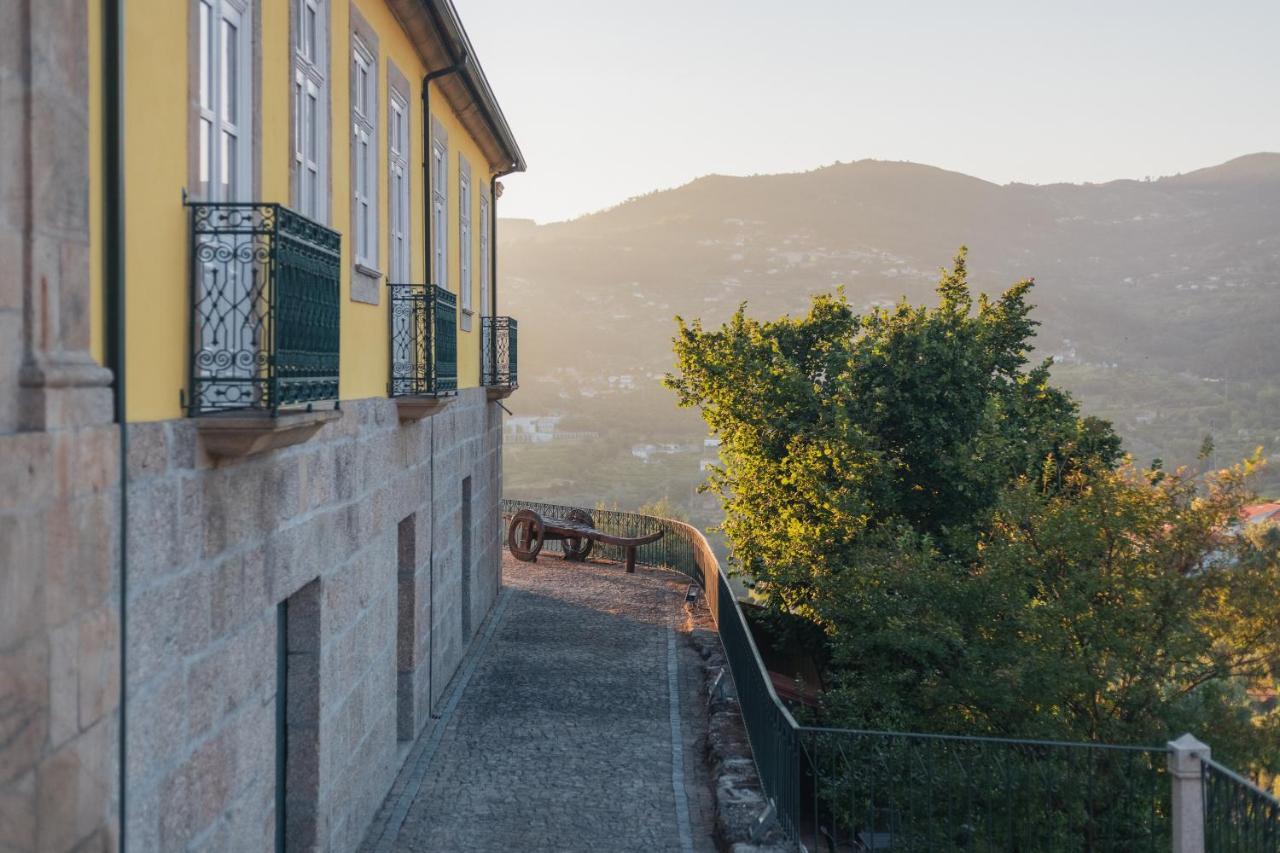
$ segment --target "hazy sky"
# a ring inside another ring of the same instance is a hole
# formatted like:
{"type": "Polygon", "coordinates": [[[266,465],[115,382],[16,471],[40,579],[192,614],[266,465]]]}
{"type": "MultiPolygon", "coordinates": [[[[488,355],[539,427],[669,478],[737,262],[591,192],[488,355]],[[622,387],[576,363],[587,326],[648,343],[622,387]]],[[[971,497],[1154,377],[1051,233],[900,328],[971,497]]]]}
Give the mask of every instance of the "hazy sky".
{"type": "Polygon", "coordinates": [[[500,213],[548,221],[572,217],[712,172],[732,174],[787,172],[866,157],[928,163],[998,182],[1096,181],[1178,173],[1260,150],[1280,150],[1280,0],[1112,0],[1108,2],[884,0],[455,0],[481,61],[529,162],[528,174],[508,177],[500,213]]]}

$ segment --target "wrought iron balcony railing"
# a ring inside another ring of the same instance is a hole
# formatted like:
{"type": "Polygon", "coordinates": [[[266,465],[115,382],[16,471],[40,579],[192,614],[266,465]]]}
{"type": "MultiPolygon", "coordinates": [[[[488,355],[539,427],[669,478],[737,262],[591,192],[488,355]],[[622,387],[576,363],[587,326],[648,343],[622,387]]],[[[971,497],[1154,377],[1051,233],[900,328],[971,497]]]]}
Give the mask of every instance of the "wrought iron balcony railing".
{"type": "Polygon", "coordinates": [[[517,322],[514,318],[501,316],[482,317],[481,366],[481,384],[488,387],[513,388],[518,386],[517,363],[517,322]]]}
{"type": "Polygon", "coordinates": [[[409,396],[437,396],[455,393],[457,389],[457,340],[456,295],[436,285],[390,283],[391,359],[390,395],[394,397],[409,396]]]}
{"type": "Polygon", "coordinates": [[[229,411],[257,410],[276,415],[283,409],[338,399],[340,235],[277,203],[188,202],[190,217],[191,275],[191,357],[187,409],[190,416],[229,411]]]}

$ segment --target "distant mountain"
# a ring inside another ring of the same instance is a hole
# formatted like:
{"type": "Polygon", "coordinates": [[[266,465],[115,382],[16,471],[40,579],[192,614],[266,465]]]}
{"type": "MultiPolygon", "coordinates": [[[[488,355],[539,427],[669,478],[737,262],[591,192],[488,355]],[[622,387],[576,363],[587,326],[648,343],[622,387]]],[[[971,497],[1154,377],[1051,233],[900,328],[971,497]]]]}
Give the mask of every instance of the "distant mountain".
{"type": "MultiPolygon", "coordinates": [[[[1280,401],[1273,423],[1266,414],[1269,389],[1280,392],[1280,153],[1258,153],[1190,173],[1148,181],[1122,180],[1102,184],[1002,185],[916,163],[864,160],[793,174],[735,177],[712,175],[575,220],[538,226],[526,221],[499,224],[504,312],[520,317],[522,386],[541,376],[546,390],[580,386],[590,374],[660,374],[669,369],[674,314],[720,322],[743,300],[757,317],[804,310],[809,295],[842,286],[854,305],[930,299],[938,270],[961,244],[969,246],[971,278],[989,292],[1034,276],[1041,354],[1058,356],[1061,380],[1081,391],[1085,404],[1115,418],[1136,451],[1181,461],[1208,431],[1221,447],[1259,443],[1280,447],[1280,401]],[[1240,394],[1265,397],[1260,410],[1240,394]]],[[[572,411],[578,396],[555,394],[556,406],[572,411]]],[[[536,390],[530,403],[544,405],[536,390]]]]}

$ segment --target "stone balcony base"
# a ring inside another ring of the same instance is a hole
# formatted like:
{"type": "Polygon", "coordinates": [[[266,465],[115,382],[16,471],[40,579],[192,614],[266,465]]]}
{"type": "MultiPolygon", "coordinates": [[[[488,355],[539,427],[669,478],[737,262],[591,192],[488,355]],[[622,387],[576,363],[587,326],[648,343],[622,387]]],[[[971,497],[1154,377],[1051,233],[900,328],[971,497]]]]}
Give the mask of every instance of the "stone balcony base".
{"type": "Polygon", "coordinates": [[[492,401],[506,399],[515,391],[518,386],[514,385],[506,385],[504,386],[486,386],[486,396],[488,401],[492,401]]]}
{"type": "Polygon", "coordinates": [[[401,422],[419,420],[439,412],[455,399],[457,395],[441,396],[412,395],[395,397],[398,410],[398,415],[401,422]]]}
{"type": "Polygon", "coordinates": [[[319,411],[289,412],[277,415],[235,412],[213,414],[197,417],[195,421],[204,449],[212,456],[231,458],[250,456],[298,444],[310,439],[325,425],[342,417],[341,410],[328,409],[319,411]]]}

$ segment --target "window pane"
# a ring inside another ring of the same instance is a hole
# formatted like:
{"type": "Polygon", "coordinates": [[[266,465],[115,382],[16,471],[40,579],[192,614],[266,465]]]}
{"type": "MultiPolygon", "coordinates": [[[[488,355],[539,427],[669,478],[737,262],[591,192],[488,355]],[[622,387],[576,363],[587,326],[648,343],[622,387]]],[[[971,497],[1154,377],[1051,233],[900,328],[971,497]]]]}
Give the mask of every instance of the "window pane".
{"type": "Polygon", "coordinates": [[[367,197],[369,192],[368,151],[368,137],[361,133],[358,149],[357,182],[357,190],[360,195],[367,197]]]}
{"type": "Polygon", "coordinates": [[[307,195],[308,203],[307,215],[314,218],[318,216],[318,176],[316,170],[308,169],[306,173],[309,190],[307,195]]]}
{"type": "Polygon", "coordinates": [[[361,255],[366,258],[371,257],[370,246],[369,219],[369,208],[367,202],[362,201],[360,205],[360,215],[361,255]]]}
{"type": "Polygon", "coordinates": [[[313,62],[317,60],[315,48],[316,44],[317,17],[315,8],[307,4],[304,16],[304,57],[313,62]]]}
{"type": "Polygon", "coordinates": [[[199,181],[204,187],[202,194],[207,196],[211,170],[213,124],[207,119],[202,117],[200,121],[199,144],[199,162],[198,167],[199,181]]]}
{"type": "Polygon", "coordinates": [[[222,145],[220,162],[224,192],[221,196],[223,200],[233,200],[232,192],[236,185],[237,138],[231,133],[224,130],[222,134],[222,145]]]}
{"type": "Polygon", "coordinates": [[[393,173],[390,190],[391,196],[389,208],[389,216],[388,229],[390,234],[394,236],[398,230],[398,221],[399,213],[398,209],[399,189],[399,185],[398,176],[393,173]]]}
{"type": "Polygon", "coordinates": [[[310,161],[315,162],[317,158],[318,123],[317,119],[318,101],[316,93],[313,91],[308,93],[306,115],[307,154],[310,161]]]}
{"type": "Polygon", "coordinates": [[[201,1],[199,11],[199,69],[200,105],[207,109],[213,109],[211,88],[212,38],[211,21],[212,11],[209,3],[201,1]]]}
{"type": "Polygon", "coordinates": [[[297,188],[297,196],[299,209],[304,215],[311,216],[309,194],[310,188],[309,173],[303,164],[299,164],[296,174],[297,188]]]}
{"type": "Polygon", "coordinates": [[[294,86],[293,115],[293,128],[295,148],[295,159],[300,163],[305,149],[304,134],[305,122],[303,118],[306,109],[301,79],[297,79],[294,86]]]}
{"type": "Polygon", "coordinates": [[[237,73],[238,29],[232,22],[224,19],[222,31],[222,76],[221,80],[222,110],[224,120],[234,123],[237,122],[237,73]]]}
{"type": "Polygon", "coordinates": [[[434,148],[434,158],[432,188],[433,194],[442,198],[445,196],[446,183],[447,165],[445,159],[445,152],[439,147],[434,148]]]}

